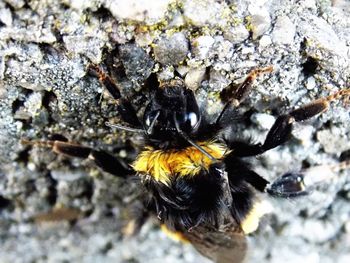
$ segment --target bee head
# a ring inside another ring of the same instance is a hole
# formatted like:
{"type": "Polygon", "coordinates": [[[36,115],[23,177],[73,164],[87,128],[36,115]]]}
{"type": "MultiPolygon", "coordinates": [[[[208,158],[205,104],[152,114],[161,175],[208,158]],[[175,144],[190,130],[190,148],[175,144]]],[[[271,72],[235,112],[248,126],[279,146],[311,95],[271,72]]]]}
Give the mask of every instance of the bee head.
{"type": "Polygon", "coordinates": [[[150,136],[161,133],[165,133],[170,136],[174,136],[180,131],[181,131],[189,135],[197,130],[201,121],[201,117],[198,105],[192,90],[186,88],[182,81],[176,80],[160,86],[153,95],[153,98],[146,108],[143,119],[145,128],[150,136]]]}

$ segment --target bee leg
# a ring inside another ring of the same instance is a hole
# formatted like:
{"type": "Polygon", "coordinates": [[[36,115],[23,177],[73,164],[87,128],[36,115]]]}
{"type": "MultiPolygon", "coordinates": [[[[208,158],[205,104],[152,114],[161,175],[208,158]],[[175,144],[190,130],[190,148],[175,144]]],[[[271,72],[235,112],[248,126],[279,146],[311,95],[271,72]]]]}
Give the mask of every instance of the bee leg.
{"type": "Polygon", "coordinates": [[[241,157],[250,156],[254,156],[265,152],[282,144],[288,140],[291,134],[292,128],[293,123],[302,121],[306,120],[326,111],[329,107],[331,102],[336,100],[345,99],[350,96],[350,89],[344,89],[324,98],[321,98],[292,111],[287,114],[281,115],[278,117],[273,125],[270,129],[263,144],[257,143],[259,144],[252,145],[240,142],[233,142],[229,143],[229,147],[233,150],[233,155],[241,157]]]}
{"type": "Polygon", "coordinates": [[[279,177],[270,185],[266,188],[266,192],[273,196],[277,197],[288,198],[296,197],[309,194],[308,193],[306,189],[304,181],[304,174],[300,172],[291,172],[283,175],[279,177]]]}
{"type": "Polygon", "coordinates": [[[322,165],[311,167],[298,172],[290,172],[283,175],[279,177],[270,185],[266,188],[266,192],[273,196],[286,198],[295,197],[308,194],[311,191],[318,185],[326,181],[330,180],[336,176],[339,175],[339,171],[350,169],[350,160],[346,160],[339,163],[322,165]]]}
{"type": "Polygon", "coordinates": [[[136,111],[129,101],[121,96],[120,90],[114,80],[99,67],[95,65],[91,64],[87,67],[90,74],[98,78],[102,85],[107,89],[110,94],[116,101],[118,111],[123,121],[129,124],[133,127],[141,128],[142,125],[137,115],[136,111]]]}
{"type": "Polygon", "coordinates": [[[225,93],[227,94],[221,96],[228,97],[228,101],[219,115],[216,121],[216,125],[220,127],[225,127],[229,123],[231,123],[232,117],[234,114],[235,108],[237,108],[241,102],[245,99],[251,90],[255,80],[258,76],[263,74],[272,72],[273,68],[272,66],[263,68],[259,68],[252,70],[243,82],[236,88],[232,90],[232,88],[227,89],[223,90],[222,94],[225,93]]]}
{"type": "Polygon", "coordinates": [[[268,181],[252,170],[241,160],[233,155],[232,152],[225,157],[224,161],[228,175],[229,178],[231,182],[235,185],[240,181],[244,181],[248,183],[252,186],[257,190],[261,192],[264,192],[266,187],[269,183],[269,181],[268,181]],[[233,178],[232,175],[236,175],[233,178]]]}
{"type": "MultiPolygon", "coordinates": [[[[286,198],[299,196],[307,194],[307,193],[304,181],[304,173],[300,172],[287,173],[278,178],[272,183],[271,183],[252,170],[249,169],[243,162],[233,155],[229,154],[225,159],[226,170],[228,174],[229,182],[234,186],[240,185],[239,189],[243,188],[243,181],[250,184],[252,186],[257,190],[261,192],[266,192],[273,196],[278,197],[286,198]],[[235,175],[234,177],[231,175],[235,175]]],[[[243,207],[250,208],[252,205],[248,203],[242,203],[240,209],[237,209],[237,211],[244,211],[243,207]]],[[[235,198],[235,200],[249,200],[252,198],[247,196],[246,198],[235,198]]],[[[239,195],[239,190],[237,190],[232,193],[232,195],[239,195]]],[[[243,192],[246,194],[249,192],[243,192]]],[[[236,203],[236,207],[237,205],[240,203],[236,203]]]]}
{"type": "Polygon", "coordinates": [[[70,157],[75,157],[85,159],[89,158],[93,160],[97,166],[101,168],[104,171],[116,176],[124,178],[132,173],[132,171],[123,161],[116,157],[104,151],[100,150],[96,150],[92,148],[68,142],[58,141],[30,141],[22,139],[21,143],[27,145],[35,145],[41,147],[51,148],[53,152],[64,155],[70,157]]]}

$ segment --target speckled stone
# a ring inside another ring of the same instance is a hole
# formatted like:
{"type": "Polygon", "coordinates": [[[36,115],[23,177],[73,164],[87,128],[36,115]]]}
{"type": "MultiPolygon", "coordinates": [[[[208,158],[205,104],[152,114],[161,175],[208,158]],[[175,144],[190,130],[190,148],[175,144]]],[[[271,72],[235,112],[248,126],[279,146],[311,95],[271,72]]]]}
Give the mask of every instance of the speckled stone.
{"type": "MultiPolygon", "coordinates": [[[[252,69],[273,65],[275,71],[257,78],[248,96],[237,109],[238,114],[226,132],[241,139],[247,138],[254,143],[263,143],[270,128],[277,116],[321,97],[348,86],[350,74],[349,59],[350,20],[347,1],[292,1],[246,0],[238,1],[202,0],[157,1],[64,0],[31,1],[7,0],[0,3],[0,262],[142,262],[207,263],[211,261],[200,256],[192,246],[176,243],[159,230],[159,221],[155,218],[147,222],[138,235],[128,238],[122,237],[123,229],[141,207],[138,197],[140,186],[135,179],[121,180],[96,168],[93,161],[59,156],[47,149],[22,145],[20,141],[24,138],[36,140],[65,139],[84,145],[103,149],[129,161],[134,159],[135,150],[141,147],[139,135],[124,131],[112,130],[105,125],[106,121],[120,123],[115,100],[105,92],[98,79],[88,74],[86,68],[89,63],[101,64],[106,73],[110,70],[124,96],[130,99],[141,117],[150,94],[143,83],[151,74],[162,81],[181,76],[189,88],[194,89],[200,104],[209,114],[208,120],[214,120],[224,105],[220,99],[220,91],[225,88],[233,88],[244,80],[252,69]],[[71,223],[64,220],[36,224],[34,218],[40,214],[62,206],[81,210],[84,216],[71,223]],[[313,60],[316,67],[308,65],[313,60]]],[[[349,262],[349,199],[350,193],[349,170],[333,171],[328,168],[317,174],[326,179],[318,185],[305,185],[312,188],[309,195],[290,200],[269,197],[263,192],[258,197],[272,203],[273,211],[262,220],[259,231],[249,236],[249,262],[291,262],[302,261],[320,263],[349,262]]],[[[348,156],[350,137],[349,109],[341,103],[332,103],[328,111],[314,118],[294,125],[291,139],[283,145],[258,156],[245,159],[258,174],[271,181],[287,172],[298,171],[321,165],[336,167],[339,162],[348,156]]]]}
{"type": "Polygon", "coordinates": [[[186,57],[189,51],[188,41],[187,41],[186,37],[183,33],[179,32],[180,33],[176,33],[169,37],[163,36],[154,47],[154,53],[156,61],[166,65],[174,65],[182,62],[186,57]]]}
{"type": "Polygon", "coordinates": [[[203,27],[214,25],[225,25],[230,17],[229,15],[229,9],[225,2],[220,3],[214,0],[184,0],[183,3],[184,16],[185,20],[196,26],[203,27]]]}
{"type": "Polygon", "coordinates": [[[257,2],[253,3],[248,6],[248,10],[251,16],[250,17],[252,36],[253,39],[256,39],[261,36],[270,29],[271,25],[271,19],[270,14],[266,6],[265,7],[263,1],[261,2],[257,2]]]}
{"type": "Polygon", "coordinates": [[[196,59],[203,60],[209,58],[211,54],[211,51],[215,42],[215,40],[213,37],[206,35],[202,36],[198,36],[200,37],[193,39],[191,44],[192,50],[192,54],[196,59]]]}
{"type": "Polygon", "coordinates": [[[294,24],[288,17],[289,16],[282,16],[277,18],[272,34],[272,38],[274,43],[279,44],[284,44],[288,45],[293,44],[293,41],[295,36],[296,28],[294,24]]]}
{"type": "Polygon", "coordinates": [[[185,79],[185,83],[187,87],[193,90],[197,90],[204,79],[205,77],[206,69],[204,68],[197,68],[189,71],[186,75],[185,79]]]}
{"type": "Polygon", "coordinates": [[[236,44],[241,42],[245,40],[249,37],[249,32],[246,27],[242,24],[239,25],[234,27],[233,27],[224,32],[224,37],[230,41],[231,43],[236,44]]]}
{"type": "Polygon", "coordinates": [[[166,12],[169,5],[174,0],[155,0],[151,1],[145,0],[120,0],[116,1],[106,0],[102,2],[104,2],[104,6],[109,9],[116,19],[124,19],[128,20],[137,21],[149,24],[153,24],[157,22],[163,18],[166,12]]]}
{"type": "Polygon", "coordinates": [[[154,63],[153,59],[141,48],[136,45],[131,44],[120,45],[119,50],[120,56],[124,66],[125,72],[128,78],[140,84],[147,79],[150,75],[153,69],[154,63]]]}

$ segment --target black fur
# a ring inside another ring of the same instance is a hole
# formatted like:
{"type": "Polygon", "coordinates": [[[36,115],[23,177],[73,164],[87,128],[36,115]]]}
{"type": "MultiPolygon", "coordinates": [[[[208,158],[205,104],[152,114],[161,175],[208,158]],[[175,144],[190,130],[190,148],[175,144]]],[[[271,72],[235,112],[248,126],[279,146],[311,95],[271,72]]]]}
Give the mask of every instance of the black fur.
{"type": "Polygon", "coordinates": [[[200,174],[192,177],[174,178],[169,186],[162,184],[151,179],[146,184],[147,189],[152,192],[153,200],[159,217],[163,221],[167,223],[167,225],[176,229],[184,227],[189,229],[198,225],[203,222],[210,222],[216,225],[216,218],[222,208],[224,210],[224,201],[225,189],[223,189],[223,178],[220,176],[218,171],[214,171],[214,168],[209,171],[202,170],[200,174]]]}
{"type": "Polygon", "coordinates": [[[158,217],[170,227],[177,230],[185,229],[189,230],[201,224],[208,224],[216,227],[224,218],[227,214],[231,214],[238,226],[242,221],[253,206],[254,195],[252,189],[244,179],[246,173],[251,172],[241,161],[241,169],[236,170],[234,174],[229,174],[226,182],[226,167],[224,163],[216,163],[211,166],[208,171],[203,169],[198,175],[185,177],[175,177],[169,185],[162,184],[152,179],[145,180],[145,185],[152,197],[151,204],[156,210],[158,217]]]}

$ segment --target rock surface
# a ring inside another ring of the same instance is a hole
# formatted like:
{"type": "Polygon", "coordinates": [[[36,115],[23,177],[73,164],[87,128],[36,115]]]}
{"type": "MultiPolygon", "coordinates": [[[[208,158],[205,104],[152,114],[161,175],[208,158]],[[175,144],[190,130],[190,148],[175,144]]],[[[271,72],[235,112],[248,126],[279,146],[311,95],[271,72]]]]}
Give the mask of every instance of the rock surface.
{"type": "MultiPolygon", "coordinates": [[[[126,182],[96,169],[92,162],[58,156],[46,149],[20,145],[21,137],[37,140],[46,138],[66,139],[90,146],[103,148],[127,160],[134,158],[134,148],[139,146],[138,138],[130,133],[115,131],[105,126],[106,121],[115,122],[119,120],[114,101],[103,89],[97,79],[87,74],[87,64],[94,63],[113,68],[112,75],[118,81],[124,96],[129,96],[136,108],[143,108],[147,92],[141,85],[153,74],[160,80],[182,76],[211,114],[220,111],[219,91],[228,86],[238,84],[252,68],[274,65],[274,72],[258,79],[251,93],[239,110],[250,113],[247,119],[234,127],[234,131],[261,142],[277,115],[343,88],[349,88],[350,76],[350,3],[344,0],[332,1],[315,0],[291,1],[264,0],[260,1],[237,0],[123,1],[94,0],[34,1],[4,0],[0,4],[0,262],[211,262],[201,256],[190,246],[174,242],[161,232],[155,220],[150,220],[136,237],[123,239],[122,231],[130,220],[133,208],[138,207],[137,186],[132,180],[126,182]],[[71,207],[48,221],[46,213],[53,208],[71,207]],[[75,223],[66,222],[73,216],[75,223]]],[[[310,195],[291,201],[263,197],[274,205],[274,211],[262,221],[259,231],[248,237],[250,245],[249,262],[297,262],[302,261],[319,263],[350,262],[350,170],[334,172],[330,175],[325,168],[318,176],[333,177],[314,188],[310,195]]],[[[328,112],[295,126],[292,138],[287,144],[250,160],[257,172],[268,179],[272,179],[285,172],[325,164],[336,164],[350,157],[350,131],[349,108],[335,103],[328,112]]]]}

